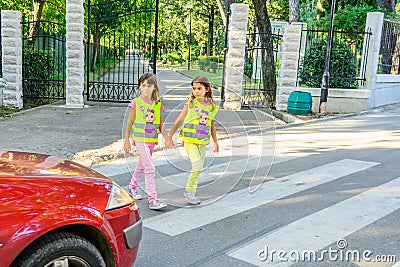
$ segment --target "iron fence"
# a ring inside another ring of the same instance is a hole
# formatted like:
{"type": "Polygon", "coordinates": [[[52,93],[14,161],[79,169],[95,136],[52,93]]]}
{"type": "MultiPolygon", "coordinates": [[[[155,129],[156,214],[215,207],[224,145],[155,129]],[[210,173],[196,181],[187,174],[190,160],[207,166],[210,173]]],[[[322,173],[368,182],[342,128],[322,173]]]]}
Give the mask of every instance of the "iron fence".
{"type": "MultiPolygon", "coordinates": [[[[365,32],[359,32],[333,31],[333,37],[330,64],[330,79],[329,88],[357,88],[366,82],[365,71],[361,70],[366,64],[371,33],[370,28],[365,32]]],[[[326,50],[328,31],[319,29],[306,29],[302,31],[299,61],[299,67],[297,75],[297,86],[303,87],[320,88],[322,79],[325,67],[326,50]]]]}
{"type": "Polygon", "coordinates": [[[122,102],[128,102],[141,93],[138,87],[138,80],[143,73],[151,72],[156,73],[157,38],[158,26],[158,0],[151,0],[137,1],[133,0],[119,1],[92,1],[88,0],[86,5],[87,17],[87,25],[85,36],[85,44],[86,48],[85,55],[86,87],[85,93],[87,101],[122,102]]]}
{"type": "Polygon", "coordinates": [[[29,98],[35,98],[56,100],[65,99],[66,61],[66,28],[65,23],[60,23],[42,20],[43,21],[26,21],[22,22],[23,44],[23,54],[22,58],[23,64],[23,95],[24,99],[29,98]]]}
{"type": "Polygon", "coordinates": [[[381,42],[379,56],[378,67],[377,74],[399,74],[400,56],[400,22],[396,21],[393,21],[385,19],[383,23],[381,42]]]}
{"type": "MultiPolygon", "coordinates": [[[[261,35],[267,35],[267,33],[253,33],[247,35],[245,55],[244,74],[243,80],[242,101],[242,106],[247,107],[270,108],[275,106],[275,101],[276,91],[273,89],[265,88],[262,79],[262,54],[266,48],[261,42],[261,35]]],[[[281,29],[272,33],[273,49],[276,74],[277,75],[278,68],[280,57],[280,48],[282,37],[281,29]]]]}

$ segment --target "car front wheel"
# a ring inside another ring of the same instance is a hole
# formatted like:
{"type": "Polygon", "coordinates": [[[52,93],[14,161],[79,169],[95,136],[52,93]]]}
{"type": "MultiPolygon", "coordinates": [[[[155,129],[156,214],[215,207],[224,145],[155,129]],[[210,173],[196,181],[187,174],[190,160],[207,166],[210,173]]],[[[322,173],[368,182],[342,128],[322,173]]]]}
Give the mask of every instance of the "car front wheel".
{"type": "Polygon", "coordinates": [[[11,266],[14,267],[34,267],[38,266],[51,267],[95,267],[104,267],[106,266],[101,254],[96,247],[87,240],[79,236],[70,233],[62,232],[56,232],[40,238],[34,243],[22,252],[22,253],[14,262],[11,266]]]}

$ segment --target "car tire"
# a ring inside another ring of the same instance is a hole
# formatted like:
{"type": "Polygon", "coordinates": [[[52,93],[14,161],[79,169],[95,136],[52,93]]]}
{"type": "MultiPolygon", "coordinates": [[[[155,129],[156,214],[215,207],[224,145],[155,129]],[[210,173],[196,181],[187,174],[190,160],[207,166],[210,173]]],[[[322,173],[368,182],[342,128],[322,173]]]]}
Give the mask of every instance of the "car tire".
{"type": "Polygon", "coordinates": [[[56,232],[40,238],[21,253],[21,254],[14,262],[11,266],[12,267],[61,266],[72,266],[81,267],[85,266],[102,267],[107,267],[102,256],[98,249],[91,243],[87,240],[74,234],[63,232],[56,232]]]}

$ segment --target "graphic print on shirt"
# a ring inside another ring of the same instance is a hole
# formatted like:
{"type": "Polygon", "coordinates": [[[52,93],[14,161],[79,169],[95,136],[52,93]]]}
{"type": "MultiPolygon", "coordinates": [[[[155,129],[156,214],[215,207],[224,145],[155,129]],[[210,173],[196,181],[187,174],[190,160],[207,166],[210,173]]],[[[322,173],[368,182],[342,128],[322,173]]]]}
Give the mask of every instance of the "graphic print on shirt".
{"type": "Polygon", "coordinates": [[[147,111],[144,106],[140,106],[140,110],[143,114],[143,119],[144,119],[146,123],[145,132],[148,133],[156,133],[156,129],[153,128],[155,127],[147,127],[149,124],[149,126],[151,125],[152,126],[156,118],[154,109],[147,108],[147,111]]]}
{"type": "Polygon", "coordinates": [[[209,112],[203,109],[202,108],[201,112],[198,106],[195,106],[194,109],[197,114],[197,118],[199,122],[199,125],[204,127],[202,127],[196,130],[196,134],[201,135],[201,134],[208,135],[208,131],[203,129],[207,129],[207,125],[209,118],[209,112]]]}

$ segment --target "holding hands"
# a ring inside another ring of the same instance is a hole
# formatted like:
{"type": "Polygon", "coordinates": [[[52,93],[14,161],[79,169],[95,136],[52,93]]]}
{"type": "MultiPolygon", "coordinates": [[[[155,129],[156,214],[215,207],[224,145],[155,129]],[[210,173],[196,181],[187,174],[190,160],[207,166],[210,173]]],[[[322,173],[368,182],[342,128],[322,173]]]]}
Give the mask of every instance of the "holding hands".
{"type": "Polygon", "coordinates": [[[172,148],[174,145],[174,143],[172,139],[172,136],[168,136],[165,140],[165,147],[168,148],[172,148]]]}

